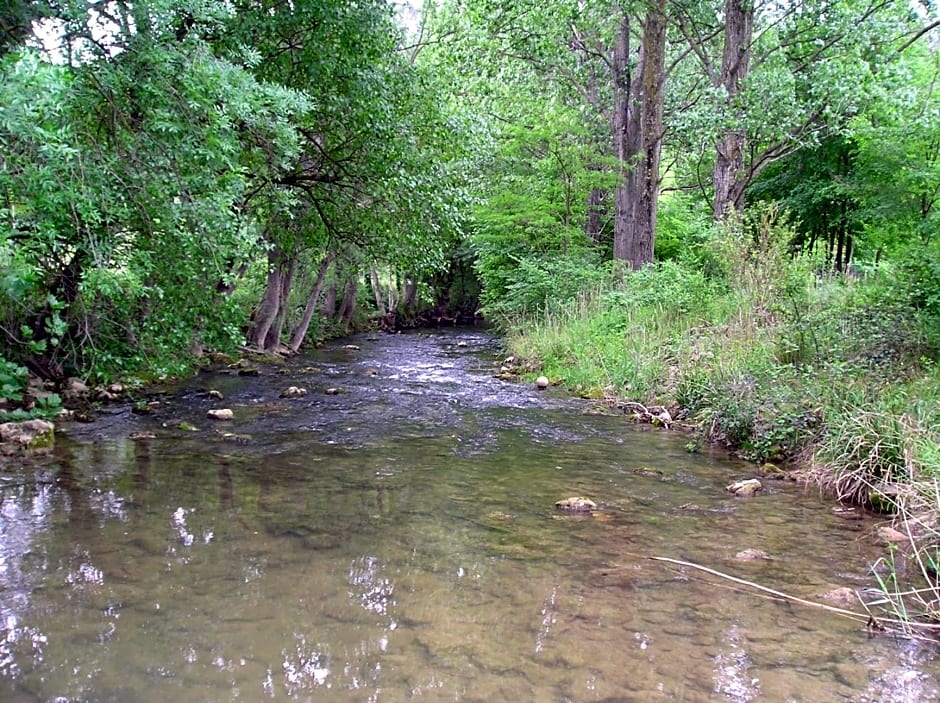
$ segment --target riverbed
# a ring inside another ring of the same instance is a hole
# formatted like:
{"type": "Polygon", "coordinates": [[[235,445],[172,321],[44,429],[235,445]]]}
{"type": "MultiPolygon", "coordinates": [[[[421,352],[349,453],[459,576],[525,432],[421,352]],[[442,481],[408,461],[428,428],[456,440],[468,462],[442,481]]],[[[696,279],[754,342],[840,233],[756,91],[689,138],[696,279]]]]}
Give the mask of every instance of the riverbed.
{"type": "Polygon", "coordinates": [[[356,336],[284,363],[215,370],[168,386],[158,395],[106,407],[95,423],[63,426],[51,459],[0,476],[0,700],[15,703],[271,701],[803,701],[940,701],[936,649],[870,632],[858,620],[771,598],[757,590],[652,556],[690,562],[815,602],[837,587],[864,590],[875,585],[869,567],[882,552],[872,538],[876,517],[838,513],[833,502],[791,482],[770,481],[756,498],[734,498],[723,487],[754,474],[754,467],[714,450],[686,451],[688,436],[638,425],[565,394],[496,379],[500,342],[482,330],[443,330],[430,333],[356,336]],[[571,515],[554,509],[556,500],[585,495],[600,504],[594,513],[571,515]],[[230,408],[235,419],[215,422],[205,415],[209,409],[230,408]],[[308,391],[297,397],[280,397],[291,385],[308,391]],[[746,549],[767,558],[741,559],[746,549]]]}

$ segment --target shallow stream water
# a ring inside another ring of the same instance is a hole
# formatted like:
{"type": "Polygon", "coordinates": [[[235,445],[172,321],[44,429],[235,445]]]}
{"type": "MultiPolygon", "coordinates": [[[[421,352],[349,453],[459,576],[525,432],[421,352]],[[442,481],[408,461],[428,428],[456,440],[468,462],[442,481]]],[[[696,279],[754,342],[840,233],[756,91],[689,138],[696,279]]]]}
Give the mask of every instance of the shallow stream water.
{"type": "Polygon", "coordinates": [[[690,561],[815,602],[837,586],[872,587],[868,566],[880,553],[871,540],[874,518],[846,519],[825,499],[792,483],[769,482],[759,497],[738,500],[724,491],[726,483],[751,476],[754,468],[715,452],[686,453],[687,436],[632,425],[623,418],[591,414],[587,402],[493,378],[499,343],[482,331],[444,331],[428,334],[360,336],[282,365],[261,365],[258,377],[208,372],[166,390],[149,416],[132,414],[130,405],[111,406],[95,424],[66,427],[49,462],[0,474],[0,702],[206,703],[212,701],[634,701],[940,701],[937,656],[933,648],[866,633],[864,624],[821,610],[785,603],[694,569],[648,558],[690,561]],[[573,516],[554,510],[555,500],[586,495],[602,505],[595,515],[573,516]],[[215,423],[205,417],[211,407],[231,407],[235,420],[215,423]],[[741,562],[734,556],[745,549],[764,550],[771,558],[741,562]],[[309,389],[303,398],[278,397],[289,385],[309,389]],[[153,432],[152,440],[131,440],[131,432],[153,432]]]}

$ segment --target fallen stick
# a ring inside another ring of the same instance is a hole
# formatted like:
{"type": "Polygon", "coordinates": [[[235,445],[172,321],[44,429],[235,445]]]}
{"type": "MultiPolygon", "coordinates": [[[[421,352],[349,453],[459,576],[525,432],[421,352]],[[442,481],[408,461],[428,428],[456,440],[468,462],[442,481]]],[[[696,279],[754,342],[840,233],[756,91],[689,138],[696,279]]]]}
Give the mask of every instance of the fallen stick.
{"type": "Polygon", "coordinates": [[[821,609],[852,618],[861,622],[866,622],[870,619],[870,615],[864,615],[860,613],[804,599],[743,579],[695,563],[664,557],[649,557],[651,560],[670,563],[699,570],[710,574],[772,595],[783,600],[821,609]]]}
{"type": "Polygon", "coordinates": [[[864,615],[860,613],[800,598],[744,579],[738,578],[711,568],[691,562],[664,557],[646,557],[650,560],[669,563],[698,570],[712,575],[756,590],[786,601],[824,610],[861,622],[865,623],[866,629],[881,632],[889,632],[884,623],[896,624],[900,629],[891,629],[892,634],[934,642],[938,642],[937,637],[914,634],[914,630],[920,630],[932,633],[940,631],[940,623],[920,623],[914,624],[895,619],[876,619],[863,599],[859,596],[859,602],[866,611],[864,615]]]}

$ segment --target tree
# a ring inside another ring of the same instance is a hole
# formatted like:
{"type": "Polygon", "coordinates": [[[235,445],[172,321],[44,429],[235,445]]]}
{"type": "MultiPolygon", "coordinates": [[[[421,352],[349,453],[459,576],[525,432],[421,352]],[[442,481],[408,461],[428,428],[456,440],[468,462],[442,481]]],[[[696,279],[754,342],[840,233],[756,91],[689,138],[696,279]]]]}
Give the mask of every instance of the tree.
{"type": "Polygon", "coordinates": [[[479,102],[481,111],[489,114],[493,133],[512,132],[502,127],[522,118],[527,128],[543,123],[551,130],[553,123],[538,114],[548,101],[551,115],[558,114],[558,102],[581,117],[581,135],[565,145],[577,144],[582,205],[577,210],[586,215],[579,224],[590,240],[599,241],[607,203],[612,203],[613,256],[636,268],[652,260],[660,176],[666,72],[667,4],[660,0],[631,7],[618,3],[595,5],[574,2],[552,3],[522,2],[510,6],[489,0],[444,5],[439,33],[450,38],[446,46],[470,65],[465,69],[463,86],[479,102]]]}
{"type": "Polygon", "coordinates": [[[616,210],[614,230],[614,260],[624,260],[634,269],[651,262],[653,258],[660,179],[660,164],[664,129],[663,118],[665,82],[666,28],[665,0],[656,0],[646,9],[636,68],[630,66],[630,18],[626,14],[620,18],[612,64],[614,83],[614,115],[612,123],[616,158],[621,177],[615,192],[616,210]]]}
{"type": "MultiPolygon", "coordinates": [[[[250,41],[259,55],[254,70],[259,79],[285,85],[308,94],[313,108],[299,123],[301,157],[271,183],[289,203],[288,216],[272,212],[263,225],[269,260],[266,289],[248,337],[254,346],[273,350],[279,345],[294,280],[320,281],[320,276],[305,278],[303,270],[319,268],[325,259],[390,261],[416,272],[444,265],[448,236],[455,231],[461,202],[460,174],[452,169],[460,157],[459,135],[462,128],[448,113],[428,77],[399,50],[400,35],[385,1],[341,2],[326,3],[235,2],[235,17],[223,44],[232,49],[250,41]]],[[[291,347],[299,347],[313,314],[306,311],[291,334],[291,347]]],[[[300,292],[308,305],[317,283],[312,290],[300,292]]]]}
{"type": "Polygon", "coordinates": [[[5,108],[0,134],[4,147],[0,184],[4,197],[0,235],[20,252],[27,273],[7,288],[3,304],[5,347],[45,378],[59,379],[70,373],[158,367],[185,357],[201,344],[231,345],[239,327],[224,292],[241,263],[253,257],[258,238],[245,206],[246,173],[290,162],[297,145],[290,118],[306,109],[305,99],[297,93],[261,83],[239,66],[214,54],[206,39],[227,16],[223,4],[208,3],[183,11],[176,3],[156,1],[129,5],[109,4],[107,44],[95,27],[102,21],[101,8],[77,4],[61,20],[67,23],[70,66],[51,66],[30,51],[5,63],[0,88],[5,108]]]}

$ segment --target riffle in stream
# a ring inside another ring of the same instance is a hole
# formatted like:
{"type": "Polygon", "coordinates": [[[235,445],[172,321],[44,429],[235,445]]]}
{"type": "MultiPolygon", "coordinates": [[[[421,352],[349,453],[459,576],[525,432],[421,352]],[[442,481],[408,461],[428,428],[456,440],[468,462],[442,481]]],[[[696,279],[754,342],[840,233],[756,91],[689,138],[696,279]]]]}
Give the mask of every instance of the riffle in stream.
{"type": "Polygon", "coordinates": [[[715,452],[687,453],[685,435],[633,426],[623,418],[589,414],[587,402],[493,378],[499,343],[483,331],[444,331],[427,334],[359,336],[282,365],[262,364],[258,377],[206,372],[167,391],[152,415],[132,415],[130,406],[113,406],[94,424],[67,427],[50,461],[0,477],[0,700],[14,703],[272,701],[736,701],[938,701],[937,657],[933,647],[868,634],[861,624],[825,611],[781,602],[695,570],[648,559],[654,556],[690,561],[815,602],[840,585],[863,589],[874,585],[867,566],[880,554],[871,537],[874,521],[836,516],[831,502],[793,483],[772,482],[754,499],[735,499],[723,486],[754,471],[715,452]],[[579,494],[602,504],[595,515],[562,515],[553,502],[579,494]],[[234,410],[233,422],[212,422],[205,413],[216,406],[234,410]],[[734,556],[747,548],[766,552],[771,558],[741,561],[734,556]],[[288,385],[307,388],[303,398],[279,398],[288,385]],[[132,432],[153,432],[155,439],[133,441],[132,432]]]}

